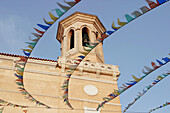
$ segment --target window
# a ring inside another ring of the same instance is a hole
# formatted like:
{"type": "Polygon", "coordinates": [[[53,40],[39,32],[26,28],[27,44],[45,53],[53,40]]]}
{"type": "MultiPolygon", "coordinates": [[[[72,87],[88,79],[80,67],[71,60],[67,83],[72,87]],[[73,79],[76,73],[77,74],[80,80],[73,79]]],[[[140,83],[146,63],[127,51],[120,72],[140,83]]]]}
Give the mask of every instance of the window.
{"type": "Polygon", "coordinates": [[[70,38],[70,49],[73,49],[74,47],[74,30],[70,30],[69,34],[70,38]]]}
{"type": "Polygon", "coordinates": [[[85,46],[86,46],[87,43],[89,46],[89,42],[90,40],[89,39],[88,30],[85,26],[82,30],[82,45],[85,46]]]}

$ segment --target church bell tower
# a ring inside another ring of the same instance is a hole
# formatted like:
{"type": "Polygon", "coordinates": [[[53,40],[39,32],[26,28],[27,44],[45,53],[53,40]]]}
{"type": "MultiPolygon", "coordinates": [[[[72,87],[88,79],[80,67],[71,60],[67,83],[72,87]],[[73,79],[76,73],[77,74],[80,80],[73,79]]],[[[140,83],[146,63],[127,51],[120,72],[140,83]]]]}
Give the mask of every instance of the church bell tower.
{"type": "MultiPolygon", "coordinates": [[[[82,49],[87,45],[85,44],[89,44],[89,41],[93,43],[97,38],[99,38],[102,33],[106,30],[100,21],[97,17],[97,16],[86,14],[77,12],[72,15],[59,22],[58,32],[57,35],[57,39],[61,44],[61,58],[69,59],[73,59],[77,57],[81,53],[86,52],[82,49]]],[[[104,63],[104,58],[102,44],[100,44],[87,56],[86,60],[90,62],[103,63],[104,63]]]]}
{"type": "MultiPolygon", "coordinates": [[[[120,73],[119,71],[119,67],[114,65],[105,64],[104,60],[103,49],[103,43],[101,43],[89,53],[86,57],[78,66],[72,75],[69,82],[69,100],[73,107],[74,108],[81,109],[81,111],[68,111],[71,113],[106,113],[107,110],[120,111],[121,113],[121,107],[119,97],[111,101],[105,105],[105,107],[98,111],[95,111],[99,103],[103,102],[103,97],[105,97],[113,91],[113,89],[117,89],[117,80],[120,73]]],[[[100,21],[97,16],[92,15],[78,12],[75,13],[60,21],[59,24],[56,38],[61,44],[61,55],[58,60],[58,68],[60,72],[61,77],[64,77],[69,69],[69,65],[76,65],[76,58],[81,55],[84,51],[84,47],[86,47],[86,44],[90,45],[89,41],[90,42],[94,43],[96,39],[101,38],[101,34],[106,31],[105,27],[103,25],[100,21]]],[[[66,106],[62,103],[60,106],[62,108],[66,106]]],[[[61,110],[59,113],[66,113],[61,110]]]]}

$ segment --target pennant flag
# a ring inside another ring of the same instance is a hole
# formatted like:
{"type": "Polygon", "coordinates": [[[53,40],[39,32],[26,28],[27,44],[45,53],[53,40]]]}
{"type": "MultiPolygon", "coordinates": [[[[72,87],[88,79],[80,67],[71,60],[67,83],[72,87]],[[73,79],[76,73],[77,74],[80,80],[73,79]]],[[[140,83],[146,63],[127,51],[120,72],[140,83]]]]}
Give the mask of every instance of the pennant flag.
{"type": "Polygon", "coordinates": [[[92,45],[96,46],[100,43],[93,43],[89,42],[90,45],[92,45]]]}
{"type": "Polygon", "coordinates": [[[119,29],[120,28],[122,27],[115,27],[115,25],[113,21],[112,27],[115,31],[119,29]]]}
{"type": "Polygon", "coordinates": [[[154,62],[151,62],[152,67],[155,69],[159,68],[161,66],[157,66],[154,62]]]}
{"type": "Polygon", "coordinates": [[[166,57],[161,59],[164,60],[166,63],[170,61],[170,58],[166,57]]]}
{"type": "Polygon", "coordinates": [[[36,33],[30,33],[32,34],[38,39],[39,39],[43,36],[36,33]]]}
{"type": "Polygon", "coordinates": [[[148,0],[146,0],[146,1],[150,7],[152,9],[158,6],[160,4],[156,4],[155,2],[148,0]]]}
{"type": "Polygon", "coordinates": [[[45,30],[46,30],[51,26],[40,25],[42,24],[37,24],[38,26],[45,30]]]}
{"type": "Polygon", "coordinates": [[[125,14],[126,20],[129,22],[133,20],[134,18],[127,14],[125,14]]]}
{"type": "Polygon", "coordinates": [[[81,57],[79,58],[84,59],[86,57],[81,55],[77,57],[81,57]]]}
{"type": "MultiPolygon", "coordinates": [[[[47,21],[43,18],[43,19],[46,24],[51,26],[54,22],[52,21],[49,22],[47,21]]],[[[57,18],[57,17],[56,16],[56,18],[57,18]]]]}
{"type": "Polygon", "coordinates": [[[96,45],[94,46],[88,45],[86,42],[86,47],[88,47],[92,49],[95,47],[96,47],[96,45]]]}
{"type": "Polygon", "coordinates": [[[138,78],[133,75],[132,74],[133,79],[137,82],[138,82],[143,78],[138,78]]]}
{"type": "MultiPolygon", "coordinates": [[[[34,39],[30,41],[37,42],[38,42],[39,39],[34,39]]],[[[30,46],[32,48],[34,47],[32,47],[30,46]]],[[[29,46],[28,46],[28,47],[29,47],[29,46]]]]}
{"type": "Polygon", "coordinates": [[[69,6],[73,7],[76,3],[77,2],[66,2],[65,0],[63,1],[69,5],[69,6]]]}
{"type": "Polygon", "coordinates": [[[80,2],[82,0],[75,0],[76,3],[80,2]]]}
{"type": "Polygon", "coordinates": [[[135,11],[130,15],[132,15],[136,18],[142,15],[139,11],[135,11]]]}
{"type": "Polygon", "coordinates": [[[120,22],[119,17],[117,20],[119,25],[122,26],[123,26],[127,24],[126,22],[120,22]]]}
{"type": "Polygon", "coordinates": [[[53,14],[49,12],[50,17],[54,22],[51,22],[51,24],[53,24],[58,18],[53,15],[53,14]]]}
{"type": "Polygon", "coordinates": [[[161,66],[165,64],[161,62],[162,61],[156,60],[159,64],[161,66]]]}
{"type": "Polygon", "coordinates": [[[162,4],[166,2],[167,1],[169,0],[157,0],[157,3],[162,4]]]}
{"type": "Polygon", "coordinates": [[[31,53],[32,51],[33,50],[27,49],[21,49],[24,51],[31,53]]]}
{"type": "Polygon", "coordinates": [[[27,56],[30,56],[31,53],[26,53],[23,49],[23,53],[27,56]]]}
{"type": "Polygon", "coordinates": [[[150,9],[148,7],[144,6],[139,9],[141,10],[143,14],[149,11],[150,9]]]}
{"type": "Polygon", "coordinates": [[[80,53],[86,56],[88,53],[86,52],[82,52],[80,53]]]}
{"type": "Polygon", "coordinates": [[[19,62],[24,61],[22,62],[27,62],[28,58],[23,56],[18,57],[21,59],[17,62],[19,62]]]}
{"type": "MultiPolygon", "coordinates": [[[[112,34],[113,33],[115,32],[113,31],[106,31],[106,32],[108,35],[107,36],[112,34]]],[[[102,34],[101,37],[105,38],[107,38],[102,36],[102,35],[106,35],[107,34],[102,34]]]]}
{"type": "Polygon", "coordinates": [[[83,49],[86,51],[91,51],[93,49],[87,49],[84,47],[83,49]]]}
{"type": "Polygon", "coordinates": [[[29,46],[36,47],[34,46],[38,43],[36,43],[24,42],[31,45],[29,46]]]}
{"type": "Polygon", "coordinates": [[[57,8],[58,9],[54,9],[57,14],[59,17],[63,15],[65,13],[63,12],[59,9],[57,8]]]}
{"type": "Polygon", "coordinates": [[[153,71],[154,70],[146,66],[143,67],[149,72],[153,71]]]}
{"type": "Polygon", "coordinates": [[[42,35],[46,32],[42,31],[41,31],[35,28],[34,28],[36,31],[42,35]]]}
{"type": "Polygon", "coordinates": [[[19,85],[19,86],[23,86],[23,82],[17,82],[15,83],[19,85]]]}
{"type": "Polygon", "coordinates": [[[60,3],[56,3],[65,11],[69,10],[71,7],[65,6],[60,4],[60,3]]]}

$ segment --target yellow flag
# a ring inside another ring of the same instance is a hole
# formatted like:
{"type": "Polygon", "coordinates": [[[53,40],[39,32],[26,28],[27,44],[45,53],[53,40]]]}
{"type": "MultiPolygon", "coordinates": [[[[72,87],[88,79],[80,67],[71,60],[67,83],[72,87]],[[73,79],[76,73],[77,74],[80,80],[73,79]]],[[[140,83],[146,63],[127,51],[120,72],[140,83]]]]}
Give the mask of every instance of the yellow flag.
{"type": "Polygon", "coordinates": [[[138,78],[133,75],[131,76],[136,80],[134,81],[138,82],[143,78],[138,78]]]}
{"type": "Polygon", "coordinates": [[[115,25],[113,21],[112,28],[117,30],[118,29],[122,27],[115,27],[115,25]]]}
{"type": "Polygon", "coordinates": [[[30,53],[32,52],[32,48],[31,50],[29,49],[21,49],[30,53]]]}
{"type": "Polygon", "coordinates": [[[47,21],[43,18],[44,22],[47,24],[53,24],[55,22],[51,21],[49,22],[47,21]]]}
{"type": "Polygon", "coordinates": [[[58,19],[58,18],[53,15],[53,14],[49,12],[50,18],[55,21],[58,19]]]}
{"type": "Polygon", "coordinates": [[[126,25],[127,23],[126,22],[122,22],[118,19],[120,18],[117,19],[119,25],[122,26],[126,25]]]}

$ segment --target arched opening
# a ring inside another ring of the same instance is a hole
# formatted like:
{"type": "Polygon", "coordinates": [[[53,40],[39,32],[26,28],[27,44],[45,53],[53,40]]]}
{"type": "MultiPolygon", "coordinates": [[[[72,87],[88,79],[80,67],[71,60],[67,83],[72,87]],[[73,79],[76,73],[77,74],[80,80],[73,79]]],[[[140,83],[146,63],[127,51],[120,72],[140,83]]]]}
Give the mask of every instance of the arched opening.
{"type": "Polygon", "coordinates": [[[89,39],[88,30],[85,26],[82,30],[82,45],[85,46],[86,46],[87,43],[89,46],[89,42],[90,40],[89,39]]]}
{"type": "Polygon", "coordinates": [[[70,49],[73,49],[74,47],[74,30],[70,30],[69,34],[70,38],[70,49]]]}

